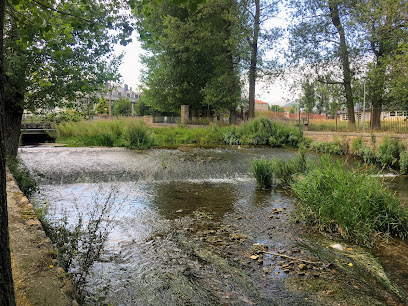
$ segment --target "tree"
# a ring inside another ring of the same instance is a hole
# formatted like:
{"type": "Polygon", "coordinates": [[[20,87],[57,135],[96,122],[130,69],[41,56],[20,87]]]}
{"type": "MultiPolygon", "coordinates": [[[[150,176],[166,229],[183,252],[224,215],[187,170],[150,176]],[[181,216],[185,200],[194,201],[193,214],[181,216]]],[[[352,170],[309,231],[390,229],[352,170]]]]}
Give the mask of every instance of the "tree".
{"type": "Polygon", "coordinates": [[[14,0],[7,7],[5,24],[6,28],[5,49],[5,60],[6,78],[5,83],[7,102],[7,106],[4,113],[6,153],[13,155],[17,154],[19,134],[21,119],[24,109],[35,110],[40,108],[44,110],[71,105],[79,98],[100,90],[108,80],[117,78],[116,72],[119,60],[113,56],[113,46],[116,42],[127,43],[132,28],[127,21],[126,16],[120,15],[120,9],[125,6],[127,2],[121,0],[113,1],[81,1],[55,0],[41,1],[14,0]]]}
{"type": "Polygon", "coordinates": [[[315,95],[315,88],[313,82],[308,81],[310,80],[305,80],[302,84],[302,95],[300,103],[300,107],[305,108],[306,112],[313,112],[313,110],[316,104],[315,95]]]}
{"type": "Polygon", "coordinates": [[[108,114],[108,110],[109,106],[108,103],[104,97],[101,97],[95,109],[96,113],[101,114],[108,114]]]}
{"type": "Polygon", "coordinates": [[[121,97],[116,101],[114,103],[114,107],[113,114],[116,116],[128,116],[132,115],[132,103],[129,99],[121,97]]]}
{"type": "Polygon", "coordinates": [[[314,69],[320,82],[333,85],[342,84],[350,123],[355,124],[354,110],[354,106],[351,83],[353,74],[350,62],[350,54],[354,52],[356,39],[356,31],[350,20],[350,11],[352,7],[349,1],[328,0],[324,1],[312,0],[305,0],[301,1],[290,1],[292,12],[295,22],[290,28],[290,54],[289,58],[292,63],[297,64],[308,65],[314,69]]]}
{"type": "Polygon", "coordinates": [[[4,120],[5,106],[4,83],[4,60],[3,37],[4,39],[3,30],[5,6],[5,0],[0,0],[0,305],[15,305],[15,300],[11,264],[9,240],[8,221],[7,196],[6,189],[6,156],[4,140],[4,120]]]}
{"type": "Polygon", "coordinates": [[[373,120],[373,126],[378,129],[381,123],[380,118],[381,112],[384,105],[392,106],[398,104],[394,99],[399,96],[400,86],[395,86],[394,80],[399,79],[398,74],[394,73],[404,66],[404,48],[399,48],[405,45],[408,40],[408,33],[406,25],[408,18],[408,5],[407,1],[401,0],[358,0],[354,14],[356,20],[362,27],[362,31],[364,31],[365,45],[366,50],[370,50],[375,59],[369,63],[368,82],[368,97],[374,107],[373,120]],[[397,93],[395,97],[394,93],[397,93]]]}
{"type": "Polygon", "coordinates": [[[189,105],[191,109],[195,109],[208,115],[215,112],[235,111],[240,98],[239,76],[237,62],[239,58],[236,53],[237,45],[234,29],[236,13],[236,3],[232,0],[212,0],[198,5],[197,10],[190,10],[188,1],[176,6],[171,0],[165,1],[151,1],[135,12],[138,19],[138,29],[142,42],[143,48],[149,51],[149,55],[141,58],[147,67],[143,77],[143,82],[145,86],[143,93],[145,103],[160,112],[180,112],[180,105],[189,105]]]}
{"type": "Polygon", "coordinates": [[[284,108],[278,105],[269,105],[268,108],[271,111],[281,112],[285,112],[284,108]]]}
{"type": "Polygon", "coordinates": [[[255,115],[255,103],[256,81],[260,75],[260,71],[262,70],[262,57],[263,53],[261,47],[264,42],[268,41],[268,45],[271,46],[272,42],[279,36],[281,35],[279,29],[271,29],[267,31],[263,28],[263,24],[278,13],[278,1],[272,0],[266,0],[262,1],[258,0],[242,0],[240,3],[242,14],[241,21],[243,25],[242,30],[247,36],[246,41],[250,55],[248,72],[249,88],[249,97],[248,101],[249,109],[249,118],[253,118],[255,115]]]}

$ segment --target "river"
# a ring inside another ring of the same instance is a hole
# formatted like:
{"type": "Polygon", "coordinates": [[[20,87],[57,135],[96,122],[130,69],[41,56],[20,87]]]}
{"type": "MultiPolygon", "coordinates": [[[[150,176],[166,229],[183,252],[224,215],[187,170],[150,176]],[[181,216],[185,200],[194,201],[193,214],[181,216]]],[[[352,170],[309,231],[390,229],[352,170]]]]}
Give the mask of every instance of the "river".
{"type": "MultiPolygon", "coordinates": [[[[39,182],[40,191],[35,197],[37,203],[48,203],[50,216],[55,219],[67,214],[69,223],[74,224],[80,215],[89,216],[95,204],[103,203],[109,195],[114,195],[114,212],[103,220],[114,226],[101,259],[93,267],[87,287],[94,299],[87,299],[88,304],[136,305],[300,305],[319,304],[323,296],[324,304],[335,304],[340,300],[348,304],[358,301],[385,303],[396,298],[380,286],[370,293],[370,279],[363,280],[361,286],[352,295],[347,292],[336,297],[319,288],[317,293],[299,289],[297,279],[328,282],[338,278],[348,282],[347,276],[334,277],[331,265],[319,266],[309,265],[305,271],[300,270],[299,262],[272,255],[277,254],[313,261],[321,259],[306,246],[312,243],[302,225],[294,223],[291,215],[295,201],[286,190],[264,191],[258,189],[251,175],[251,162],[253,158],[266,157],[291,158],[297,151],[266,148],[218,148],[208,149],[185,147],[175,150],[158,149],[139,152],[122,148],[82,148],[24,147],[19,149],[19,157],[39,182]],[[269,254],[255,252],[259,245],[268,249],[269,254]]],[[[399,178],[390,185],[402,195],[406,196],[407,182],[399,178]]],[[[392,255],[377,250],[376,256],[384,261],[392,255]]],[[[403,275],[389,270],[400,283],[403,275]]],[[[395,249],[406,246],[405,242],[400,242],[395,249]]]]}

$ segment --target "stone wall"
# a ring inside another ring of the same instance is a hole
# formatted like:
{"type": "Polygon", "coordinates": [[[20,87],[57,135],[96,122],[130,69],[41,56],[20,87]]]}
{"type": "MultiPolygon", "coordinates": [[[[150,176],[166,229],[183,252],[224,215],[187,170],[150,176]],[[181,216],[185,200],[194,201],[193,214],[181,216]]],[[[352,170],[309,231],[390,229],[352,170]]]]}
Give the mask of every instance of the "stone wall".
{"type": "Polygon", "coordinates": [[[350,146],[352,141],[352,140],[356,138],[361,137],[366,144],[371,146],[373,140],[377,144],[381,143],[383,138],[386,136],[392,137],[397,139],[403,144],[406,149],[408,149],[408,134],[397,134],[375,133],[368,133],[346,132],[326,132],[308,131],[304,131],[305,137],[309,137],[314,141],[328,142],[337,139],[343,141],[348,141],[350,146]]]}

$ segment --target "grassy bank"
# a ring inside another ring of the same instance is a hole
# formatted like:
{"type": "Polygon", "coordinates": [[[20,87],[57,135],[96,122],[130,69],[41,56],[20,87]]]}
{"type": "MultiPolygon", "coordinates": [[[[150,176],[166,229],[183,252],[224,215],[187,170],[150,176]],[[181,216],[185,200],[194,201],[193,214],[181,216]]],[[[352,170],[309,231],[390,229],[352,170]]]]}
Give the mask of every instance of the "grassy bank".
{"type": "Polygon", "coordinates": [[[180,125],[175,127],[149,127],[140,120],[136,119],[126,119],[99,121],[91,121],[69,122],[60,124],[55,128],[57,129],[56,136],[58,142],[63,142],[71,146],[106,146],[111,147],[115,146],[145,149],[155,145],[162,146],[190,144],[207,145],[221,145],[225,144],[232,145],[268,145],[272,147],[292,146],[296,147],[303,139],[302,133],[297,127],[272,121],[265,118],[259,118],[238,126],[226,126],[212,125],[204,127],[194,128],[190,128],[184,125],[180,125]]]}
{"type": "Polygon", "coordinates": [[[259,186],[264,188],[276,184],[282,184],[289,185],[298,199],[296,217],[323,232],[336,233],[361,245],[370,246],[376,244],[379,240],[393,236],[408,237],[408,210],[402,207],[399,199],[388,189],[384,185],[381,179],[373,176],[366,168],[351,169],[343,162],[333,160],[328,154],[319,158],[315,164],[306,161],[300,156],[286,162],[282,160],[254,160],[254,174],[259,186]],[[263,171],[255,171],[256,166],[263,171]],[[284,172],[280,169],[289,169],[284,172]]]}
{"type": "Polygon", "coordinates": [[[383,137],[382,143],[377,144],[373,136],[369,144],[366,144],[361,137],[357,137],[351,142],[351,146],[346,140],[341,140],[335,139],[334,141],[324,142],[316,141],[308,143],[308,148],[312,151],[323,153],[341,155],[351,154],[352,155],[361,157],[366,164],[377,164],[381,166],[398,170],[403,174],[408,174],[408,152],[397,139],[389,137],[383,137]]]}

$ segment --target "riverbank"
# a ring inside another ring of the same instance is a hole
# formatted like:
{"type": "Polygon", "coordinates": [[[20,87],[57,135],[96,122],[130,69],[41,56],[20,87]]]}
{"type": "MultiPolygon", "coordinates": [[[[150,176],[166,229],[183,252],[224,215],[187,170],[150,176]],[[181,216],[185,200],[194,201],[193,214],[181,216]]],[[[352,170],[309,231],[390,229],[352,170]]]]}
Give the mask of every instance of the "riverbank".
{"type": "Polygon", "coordinates": [[[36,305],[47,306],[62,305],[60,306],[76,305],[76,302],[72,300],[73,287],[69,280],[64,276],[66,274],[56,264],[56,253],[51,242],[44,232],[41,225],[36,216],[32,206],[29,201],[22,193],[18,187],[12,175],[8,171],[7,176],[7,195],[9,222],[10,242],[12,261],[13,278],[17,305],[26,306],[32,306],[36,305]]]}

